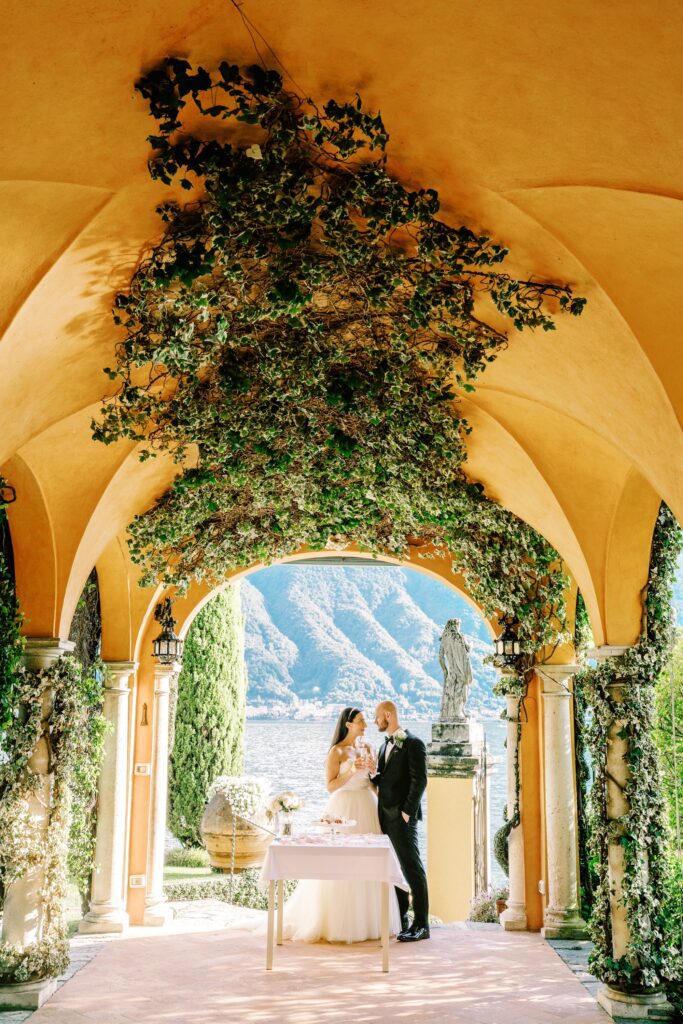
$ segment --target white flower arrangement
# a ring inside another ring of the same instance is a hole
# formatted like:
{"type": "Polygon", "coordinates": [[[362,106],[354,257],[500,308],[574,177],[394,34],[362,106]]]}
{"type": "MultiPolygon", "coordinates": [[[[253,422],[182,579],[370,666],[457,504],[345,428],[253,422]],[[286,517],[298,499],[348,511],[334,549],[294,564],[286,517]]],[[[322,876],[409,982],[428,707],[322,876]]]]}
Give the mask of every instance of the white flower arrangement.
{"type": "Polygon", "coordinates": [[[237,815],[251,818],[264,804],[269,792],[269,784],[267,779],[259,776],[219,776],[213,781],[208,790],[207,799],[211,800],[214,795],[221,793],[237,815]]]}
{"type": "Polygon", "coordinates": [[[273,797],[268,804],[266,809],[268,817],[272,819],[276,815],[280,813],[292,813],[299,810],[303,807],[304,802],[295,792],[288,790],[280,793],[273,797]]]}
{"type": "Polygon", "coordinates": [[[395,744],[399,749],[403,744],[407,738],[407,733],[402,729],[398,729],[393,735],[393,739],[395,744]]]}

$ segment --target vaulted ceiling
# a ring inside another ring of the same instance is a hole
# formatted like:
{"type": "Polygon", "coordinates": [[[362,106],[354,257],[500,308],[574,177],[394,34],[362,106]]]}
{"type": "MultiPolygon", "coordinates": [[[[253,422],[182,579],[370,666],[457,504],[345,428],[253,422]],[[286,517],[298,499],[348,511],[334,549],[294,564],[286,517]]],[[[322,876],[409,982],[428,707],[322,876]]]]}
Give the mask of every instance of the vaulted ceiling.
{"type": "MultiPolygon", "coordinates": [[[[243,0],[242,9],[262,34],[253,36],[267,63],[279,59],[301,91],[322,99],[362,94],[368,106],[380,109],[391,135],[391,171],[405,183],[438,188],[445,218],[484,230],[511,249],[511,270],[570,283],[590,301],[581,319],[561,322],[555,334],[515,336],[465,405],[471,423],[469,474],[485,484],[488,493],[541,530],[563,555],[586,598],[598,642],[629,643],[637,636],[652,526],[662,498],[683,519],[683,399],[677,294],[683,275],[683,204],[681,200],[683,65],[683,8],[679,2],[508,0],[476,5],[467,0],[323,0],[243,0]]],[[[10,513],[21,589],[32,632],[63,631],[92,564],[115,564],[127,521],[163,491],[173,472],[165,463],[140,465],[125,443],[108,450],[91,441],[88,423],[108,385],[101,368],[111,362],[116,333],[110,315],[112,296],[129,278],[142,246],[160,232],[154,209],[165,191],[147,176],[149,118],[133,84],[142,71],[170,53],[209,65],[223,58],[252,64],[257,56],[239,11],[226,0],[90,0],[40,1],[3,10],[6,47],[0,72],[5,111],[0,179],[0,465],[18,487],[19,499],[10,513]]]]}

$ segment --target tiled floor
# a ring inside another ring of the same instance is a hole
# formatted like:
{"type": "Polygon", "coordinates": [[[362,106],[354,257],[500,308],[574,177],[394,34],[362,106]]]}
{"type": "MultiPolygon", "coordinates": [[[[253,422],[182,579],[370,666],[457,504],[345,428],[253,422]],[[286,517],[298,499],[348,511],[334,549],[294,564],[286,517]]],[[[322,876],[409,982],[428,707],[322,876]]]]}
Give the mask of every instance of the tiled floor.
{"type": "Polygon", "coordinates": [[[557,954],[537,934],[505,933],[498,928],[470,929],[463,926],[433,928],[431,940],[414,945],[392,944],[391,974],[381,975],[379,945],[336,946],[288,944],[276,950],[276,969],[268,975],[264,968],[264,936],[227,926],[219,911],[203,919],[197,908],[162,933],[134,929],[124,940],[111,942],[29,1019],[30,1024],[222,1024],[237,1021],[247,1024],[350,1024],[389,1021],[405,1024],[542,1024],[606,1024],[610,1020],[557,954]]]}

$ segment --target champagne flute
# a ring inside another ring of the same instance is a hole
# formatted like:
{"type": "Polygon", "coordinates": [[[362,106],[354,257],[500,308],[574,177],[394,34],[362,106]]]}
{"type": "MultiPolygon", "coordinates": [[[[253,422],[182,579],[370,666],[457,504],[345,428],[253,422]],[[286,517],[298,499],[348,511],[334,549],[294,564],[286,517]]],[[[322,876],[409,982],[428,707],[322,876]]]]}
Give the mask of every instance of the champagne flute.
{"type": "Polygon", "coordinates": [[[372,754],[372,750],[368,741],[361,737],[356,740],[356,747],[358,754],[363,760],[363,770],[369,770],[372,754]]]}

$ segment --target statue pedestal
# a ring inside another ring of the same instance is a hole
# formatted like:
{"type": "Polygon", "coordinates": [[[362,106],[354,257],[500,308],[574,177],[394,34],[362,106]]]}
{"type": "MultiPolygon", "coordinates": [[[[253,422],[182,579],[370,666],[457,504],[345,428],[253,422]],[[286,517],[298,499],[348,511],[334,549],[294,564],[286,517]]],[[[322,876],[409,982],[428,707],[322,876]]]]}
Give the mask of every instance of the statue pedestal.
{"type": "Polygon", "coordinates": [[[428,746],[428,752],[429,764],[436,766],[442,762],[445,768],[454,761],[472,759],[478,763],[483,749],[484,739],[483,728],[481,724],[469,719],[462,719],[457,721],[447,722],[440,722],[432,724],[432,741],[428,746]]]}
{"type": "Polygon", "coordinates": [[[432,741],[428,746],[428,773],[427,798],[429,810],[427,844],[428,879],[430,898],[430,911],[445,922],[466,920],[469,914],[470,900],[488,884],[489,873],[488,852],[488,800],[483,728],[480,723],[465,719],[453,722],[440,722],[432,725],[432,741]]]}

